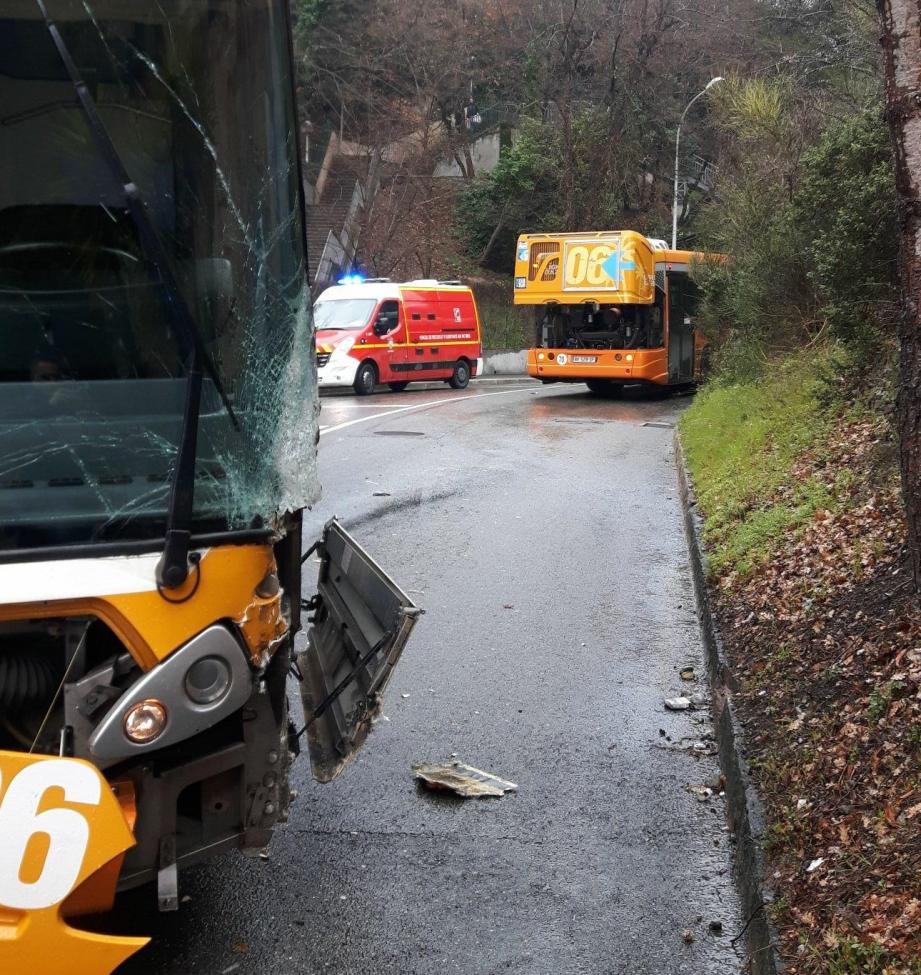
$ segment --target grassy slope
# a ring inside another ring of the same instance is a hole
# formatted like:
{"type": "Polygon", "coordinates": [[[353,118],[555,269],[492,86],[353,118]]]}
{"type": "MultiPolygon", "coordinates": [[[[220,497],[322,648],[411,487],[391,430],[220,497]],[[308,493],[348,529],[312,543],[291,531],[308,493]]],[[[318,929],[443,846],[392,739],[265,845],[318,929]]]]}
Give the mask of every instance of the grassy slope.
{"type": "Polygon", "coordinates": [[[704,388],[681,421],[681,433],[689,465],[706,522],[705,535],[712,570],[716,575],[730,568],[744,574],[768,555],[772,544],[786,528],[804,521],[819,509],[833,504],[825,484],[811,480],[788,486],[795,460],[808,449],[820,448],[831,421],[816,399],[819,360],[814,357],[782,361],[760,381],[734,385],[715,385],[704,388]]]}

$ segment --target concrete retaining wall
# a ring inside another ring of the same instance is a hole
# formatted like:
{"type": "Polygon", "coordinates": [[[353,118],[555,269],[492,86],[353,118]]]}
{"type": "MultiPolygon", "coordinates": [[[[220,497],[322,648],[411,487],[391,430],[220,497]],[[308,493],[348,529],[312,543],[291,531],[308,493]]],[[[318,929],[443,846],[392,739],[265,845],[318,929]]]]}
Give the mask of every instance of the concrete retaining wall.
{"type": "Polygon", "coordinates": [[[506,351],[484,352],[484,366],[483,375],[518,375],[525,374],[527,370],[527,349],[518,351],[506,351]]]}

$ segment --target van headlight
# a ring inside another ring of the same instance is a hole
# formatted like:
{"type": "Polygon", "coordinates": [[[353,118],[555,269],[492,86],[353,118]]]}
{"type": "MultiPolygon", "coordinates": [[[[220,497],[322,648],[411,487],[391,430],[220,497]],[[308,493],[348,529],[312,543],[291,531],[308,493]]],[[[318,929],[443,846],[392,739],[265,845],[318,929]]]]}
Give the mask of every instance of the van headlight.
{"type": "Polygon", "coordinates": [[[333,349],[330,356],[330,362],[344,359],[355,344],[355,337],[346,337],[339,342],[333,349]]]}

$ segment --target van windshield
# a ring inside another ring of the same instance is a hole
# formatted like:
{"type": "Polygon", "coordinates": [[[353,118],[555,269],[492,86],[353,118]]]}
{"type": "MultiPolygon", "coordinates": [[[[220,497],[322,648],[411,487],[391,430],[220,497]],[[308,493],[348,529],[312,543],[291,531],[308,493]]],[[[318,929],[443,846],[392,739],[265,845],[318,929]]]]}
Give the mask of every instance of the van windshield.
{"type": "Polygon", "coordinates": [[[377,303],[375,299],[339,299],[323,301],[322,297],[314,307],[314,317],[316,330],[357,330],[365,327],[377,303]]]}

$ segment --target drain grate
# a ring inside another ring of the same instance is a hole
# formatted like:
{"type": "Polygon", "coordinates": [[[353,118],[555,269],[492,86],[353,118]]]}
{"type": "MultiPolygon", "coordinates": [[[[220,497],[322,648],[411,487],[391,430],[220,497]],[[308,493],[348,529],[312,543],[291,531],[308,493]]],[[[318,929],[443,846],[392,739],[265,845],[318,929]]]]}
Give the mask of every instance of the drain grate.
{"type": "Polygon", "coordinates": [[[645,427],[667,429],[671,429],[675,426],[673,423],[662,421],[649,421],[642,424],[645,427]]]}
{"type": "Polygon", "coordinates": [[[378,430],[374,431],[375,435],[386,436],[420,437],[427,435],[421,431],[395,430],[378,430]]]}
{"type": "Polygon", "coordinates": [[[554,417],[551,422],[558,423],[563,423],[583,425],[602,425],[606,423],[606,421],[597,419],[570,417],[554,417]]]}

